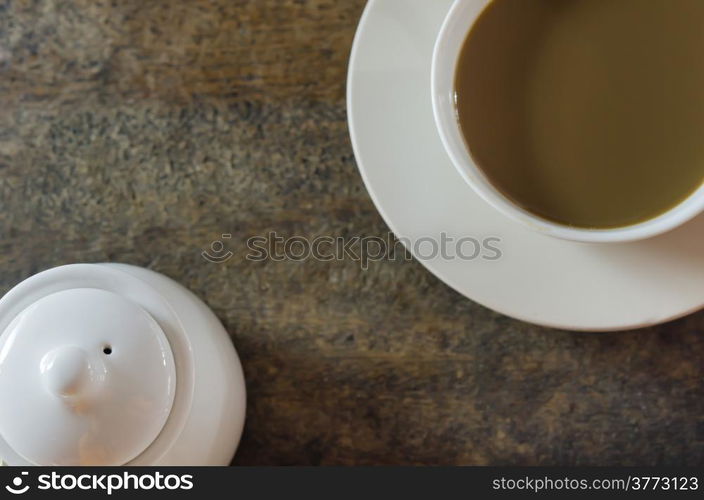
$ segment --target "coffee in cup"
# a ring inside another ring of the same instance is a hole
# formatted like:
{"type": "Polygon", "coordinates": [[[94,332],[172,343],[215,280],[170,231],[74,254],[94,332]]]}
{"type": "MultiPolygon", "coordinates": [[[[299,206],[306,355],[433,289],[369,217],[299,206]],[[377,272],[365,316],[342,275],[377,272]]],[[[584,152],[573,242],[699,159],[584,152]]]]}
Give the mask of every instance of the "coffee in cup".
{"type": "MultiPolygon", "coordinates": [[[[434,60],[434,94],[438,89],[438,71],[446,71],[437,50],[445,50],[453,37],[455,55],[451,78],[453,116],[469,160],[495,193],[523,213],[552,224],[578,230],[605,231],[642,225],[670,213],[701,189],[704,179],[704,58],[700,57],[704,41],[704,0],[457,0],[454,15],[477,13],[465,34],[452,33],[441,34],[434,60]]],[[[444,31],[463,24],[448,18],[444,31]]],[[[478,184],[476,175],[470,175],[470,184],[478,184]]]]}

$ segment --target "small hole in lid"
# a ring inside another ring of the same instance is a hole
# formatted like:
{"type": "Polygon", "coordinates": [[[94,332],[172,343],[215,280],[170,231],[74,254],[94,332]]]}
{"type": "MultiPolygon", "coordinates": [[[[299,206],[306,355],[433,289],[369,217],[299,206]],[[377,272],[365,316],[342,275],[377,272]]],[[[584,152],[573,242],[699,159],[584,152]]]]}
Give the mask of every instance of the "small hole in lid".
{"type": "Polygon", "coordinates": [[[112,347],[108,345],[106,345],[103,349],[103,353],[106,355],[111,355],[112,353],[112,347]]]}

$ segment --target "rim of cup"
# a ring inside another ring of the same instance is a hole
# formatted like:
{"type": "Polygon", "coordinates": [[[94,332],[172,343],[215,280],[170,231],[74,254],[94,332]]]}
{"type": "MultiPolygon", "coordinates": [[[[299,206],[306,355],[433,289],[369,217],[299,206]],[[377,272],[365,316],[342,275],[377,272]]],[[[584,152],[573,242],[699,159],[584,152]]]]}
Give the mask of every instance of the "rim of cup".
{"type": "Polygon", "coordinates": [[[704,183],[688,197],[667,211],[653,218],[631,225],[612,228],[585,228],[565,225],[545,219],[527,210],[515,203],[494,186],[480,167],[474,162],[461,130],[457,115],[455,99],[455,72],[462,48],[468,34],[481,14],[492,0],[455,0],[442,26],[436,42],[432,59],[431,82],[432,105],[436,125],[445,149],[457,170],[476,193],[493,207],[508,217],[537,232],[559,238],[573,241],[599,243],[637,241],[667,232],[683,224],[704,211],[704,183]]]}

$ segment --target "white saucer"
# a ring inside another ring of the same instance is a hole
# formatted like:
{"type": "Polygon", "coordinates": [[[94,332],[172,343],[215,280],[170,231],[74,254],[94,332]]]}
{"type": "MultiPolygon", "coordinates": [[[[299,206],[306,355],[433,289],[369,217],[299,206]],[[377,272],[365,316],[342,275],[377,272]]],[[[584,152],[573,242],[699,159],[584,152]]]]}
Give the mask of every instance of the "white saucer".
{"type": "Polygon", "coordinates": [[[645,327],[681,317],[704,307],[704,216],[666,235],[637,243],[601,245],[566,242],[528,231],[496,212],[475,194],[455,170],[443,148],[434,124],[430,96],[430,65],[436,35],[453,0],[370,0],[360,24],[351,56],[348,87],[348,114],[353,145],[362,177],[380,213],[397,236],[414,242],[429,237],[439,239],[444,232],[453,239],[499,237],[502,257],[497,260],[442,258],[422,258],[433,249],[429,244],[413,253],[432,273],[463,295],[489,308],[515,318],[542,325],[572,330],[603,331],[645,327]]]}

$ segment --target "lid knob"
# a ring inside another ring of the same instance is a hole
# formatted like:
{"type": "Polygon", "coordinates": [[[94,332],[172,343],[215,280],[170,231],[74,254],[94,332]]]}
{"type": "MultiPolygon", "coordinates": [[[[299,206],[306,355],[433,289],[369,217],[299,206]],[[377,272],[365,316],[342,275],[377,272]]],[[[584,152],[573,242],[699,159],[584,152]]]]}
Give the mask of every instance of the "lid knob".
{"type": "Polygon", "coordinates": [[[95,367],[96,361],[91,361],[88,354],[85,350],[75,346],[61,346],[50,351],[40,360],[40,371],[43,384],[47,391],[54,396],[70,400],[80,399],[89,395],[95,386],[105,379],[105,367],[95,367]]]}

